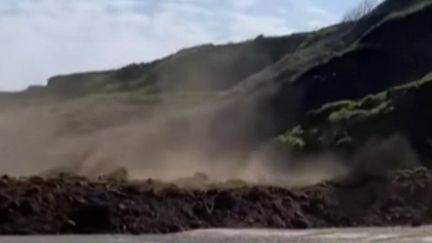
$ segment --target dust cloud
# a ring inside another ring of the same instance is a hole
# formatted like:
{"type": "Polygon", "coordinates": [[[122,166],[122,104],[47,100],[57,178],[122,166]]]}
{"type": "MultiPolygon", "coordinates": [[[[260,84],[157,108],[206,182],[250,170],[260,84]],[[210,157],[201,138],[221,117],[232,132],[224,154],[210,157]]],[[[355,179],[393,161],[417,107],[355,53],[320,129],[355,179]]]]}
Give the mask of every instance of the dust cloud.
{"type": "MultiPolygon", "coordinates": [[[[144,94],[139,91],[88,94],[73,98],[42,98],[43,102],[36,102],[37,98],[18,102],[6,102],[8,98],[2,99],[0,106],[0,173],[16,176],[72,174],[92,178],[97,178],[109,174],[127,174],[127,178],[140,180],[150,178],[168,181],[177,181],[193,177],[208,181],[242,180],[253,183],[292,186],[308,185],[349,175],[354,170],[370,173],[365,168],[375,168],[371,166],[364,166],[363,161],[378,161],[383,154],[392,154],[395,147],[397,151],[410,155],[407,161],[414,161],[414,153],[399,139],[382,146],[377,146],[377,141],[359,151],[354,158],[342,158],[332,153],[323,153],[300,158],[293,158],[286,152],[281,153],[272,147],[272,141],[262,141],[253,136],[261,133],[257,120],[274,125],[265,112],[258,112],[256,101],[241,103],[237,102],[235,106],[226,105],[227,101],[224,92],[214,91],[211,85],[203,92],[179,91],[177,86],[171,91],[167,81],[159,88],[160,92],[144,94]],[[5,105],[9,103],[17,103],[18,105],[5,105]]],[[[206,85],[201,80],[206,78],[205,73],[194,70],[180,69],[192,86],[197,84],[206,85]]],[[[278,102],[291,105],[288,109],[294,110],[298,103],[298,92],[294,92],[278,102]]],[[[170,77],[176,77],[175,67],[165,67],[162,72],[170,77]]],[[[271,58],[265,55],[258,55],[257,62],[263,64],[271,62],[271,58]]],[[[227,57],[223,55],[215,61],[224,63],[227,57]]],[[[386,171],[388,162],[376,171],[386,171]]],[[[295,119],[286,114],[284,120],[295,119]]],[[[395,159],[389,156],[388,161],[395,159]]]]}
{"type": "Polygon", "coordinates": [[[212,116],[205,112],[196,117],[197,110],[212,110],[215,106],[207,104],[204,108],[192,107],[172,110],[164,101],[149,113],[147,108],[139,105],[133,106],[118,99],[109,99],[109,104],[97,101],[88,105],[82,105],[82,101],[68,100],[35,106],[25,106],[4,110],[0,115],[0,173],[18,176],[43,175],[48,176],[65,173],[95,178],[121,170],[125,170],[129,179],[145,179],[150,178],[171,181],[181,180],[196,175],[205,175],[205,180],[211,182],[233,180],[241,180],[254,183],[285,185],[303,185],[333,178],[337,174],[345,174],[345,170],[335,158],[321,156],[307,159],[308,163],[299,163],[295,166],[289,166],[289,157],[284,165],[275,159],[274,151],[266,146],[262,146],[250,153],[232,153],[233,149],[230,145],[230,141],[226,141],[227,150],[232,152],[224,154],[219,148],[217,154],[213,150],[215,143],[210,136],[211,120],[212,116]]]}
{"type": "Polygon", "coordinates": [[[334,154],[328,153],[292,158],[287,152],[282,155],[269,144],[262,145],[246,152],[234,153],[229,140],[224,142],[228,152],[224,153],[219,141],[212,140],[210,129],[213,116],[207,112],[199,113],[203,110],[214,112],[215,104],[177,108],[163,101],[150,113],[148,108],[140,105],[133,106],[127,102],[105,97],[103,102],[92,97],[89,105],[82,105],[82,101],[68,100],[37,106],[26,106],[3,110],[0,116],[0,173],[18,176],[43,175],[51,176],[63,173],[95,178],[120,171],[126,172],[128,179],[139,180],[150,178],[168,181],[179,181],[196,178],[204,183],[238,180],[254,183],[289,186],[302,186],[344,177],[355,174],[380,175],[394,169],[413,167],[418,166],[417,156],[403,136],[394,136],[384,140],[374,139],[368,142],[349,158],[343,158],[334,154]],[[218,147],[215,153],[214,146],[218,147]]]}

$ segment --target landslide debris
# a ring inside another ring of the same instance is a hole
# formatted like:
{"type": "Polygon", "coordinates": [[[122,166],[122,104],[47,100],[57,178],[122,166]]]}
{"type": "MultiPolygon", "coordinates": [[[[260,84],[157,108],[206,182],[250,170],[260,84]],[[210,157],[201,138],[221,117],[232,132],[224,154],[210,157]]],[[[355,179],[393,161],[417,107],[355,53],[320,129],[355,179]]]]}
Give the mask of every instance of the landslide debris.
{"type": "Polygon", "coordinates": [[[423,168],[412,170],[398,171],[384,178],[374,179],[355,184],[343,182],[322,183],[317,185],[303,188],[289,188],[250,185],[196,188],[180,188],[173,184],[168,184],[155,181],[93,180],[63,175],[55,178],[13,178],[6,176],[0,177],[0,234],[38,234],[129,233],[168,233],[200,228],[243,228],[247,227],[286,228],[305,228],[328,227],[411,225],[417,225],[431,222],[432,212],[429,206],[432,201],[432,172],[423,168]]]}

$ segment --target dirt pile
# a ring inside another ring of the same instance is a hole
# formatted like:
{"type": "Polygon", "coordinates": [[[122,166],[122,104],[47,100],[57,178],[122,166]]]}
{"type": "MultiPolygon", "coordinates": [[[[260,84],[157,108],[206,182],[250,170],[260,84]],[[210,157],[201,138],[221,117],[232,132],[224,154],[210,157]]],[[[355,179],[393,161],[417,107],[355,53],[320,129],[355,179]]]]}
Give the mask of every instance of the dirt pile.
{"type": "Polygon", "coordinates": [[[104,233],[168,233],[200,228],[221,227],[240,228],[249,227],[286,228],[409,225],[416,225],[432,222],[432,213],[428,207],[432,201],[432,173],[426,169],[420,168],[413,170],[396,172],[388,177],[333,183],[324,183],[309,187],[288,189],[279,187],[268,187],[243,184],[209,187],[198,189],[182,189],[172,184],[166,184],[151,180],[137,182],[117,180],[90,181],[83,178],[65,176],[47,179],[37,177],[17,179],[4,176],[0,179],[0,234],[11,234],[104,233]]]}

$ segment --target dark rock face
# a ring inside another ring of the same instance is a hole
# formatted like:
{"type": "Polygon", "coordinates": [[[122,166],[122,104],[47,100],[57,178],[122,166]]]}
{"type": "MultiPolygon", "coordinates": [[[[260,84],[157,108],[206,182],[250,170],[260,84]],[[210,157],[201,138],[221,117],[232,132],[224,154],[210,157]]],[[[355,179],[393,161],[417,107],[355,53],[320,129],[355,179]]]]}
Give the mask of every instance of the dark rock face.
{"type": "Polygon", "coordinates": [[[307,88],[303,103],[306,110],[317,108],[323,104],[338,100],[360,98],[368,94],[378,92],[395,85],[420,78],[432,70],[432,52],[429,47],[428,40],[432,39],[432,7],[427,7],[417,12],[385,22],[367,32],[358,42],[359,48],[335,58],[324,64],[310,70],[297,81],[301,85],[305,84],[307,88]]]}
{"type": "Polygon", "coordinates": [[[107,181],[90,181],[80,178],[67,177],[52,179],[18,179],[3,177],[0,181],[0,234],[52,234],[65,233],[69,234],[108,233],[167,233],[199,228],[220,227],[242,228],[246,227],[293,228],[366,226],[417,225],[431,222],[432,217],[429,206],[432,201],[432,175],[430,171],[421,168],[409,171],[400,171],[381,179],[370,179],[356,184],[343,182],[322,184],[304,188],[291,189],[250,185],[238,187],[191,189],[181,189],[169,184],[157,185],[150,181],[145,182],[107,181]]]}

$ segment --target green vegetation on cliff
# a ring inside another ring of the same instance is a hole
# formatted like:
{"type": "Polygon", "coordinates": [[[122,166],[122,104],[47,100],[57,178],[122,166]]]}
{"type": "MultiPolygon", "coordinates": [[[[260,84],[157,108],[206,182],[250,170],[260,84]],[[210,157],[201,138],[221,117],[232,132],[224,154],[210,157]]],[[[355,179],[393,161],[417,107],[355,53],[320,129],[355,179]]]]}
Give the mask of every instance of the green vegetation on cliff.
{"type": "Polygon", "coordinates": [[[363,145],[372,138],[385,139],[396,134],[405,136],[423,159],[431,159],[432,141],[432,115],[429,108],[432,103],[432,75],[428,75],[422,79],[391,88],[383,92],[374,95],[370,95],[360,100],[345,100],[327,104],[316,110],[308,112],[303,122],[299,125],[290,129],[283,135],[278,138],[278,142],[293,150],[301,153],[331,150],[349,152],[363,145]]]}

